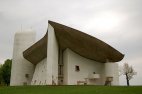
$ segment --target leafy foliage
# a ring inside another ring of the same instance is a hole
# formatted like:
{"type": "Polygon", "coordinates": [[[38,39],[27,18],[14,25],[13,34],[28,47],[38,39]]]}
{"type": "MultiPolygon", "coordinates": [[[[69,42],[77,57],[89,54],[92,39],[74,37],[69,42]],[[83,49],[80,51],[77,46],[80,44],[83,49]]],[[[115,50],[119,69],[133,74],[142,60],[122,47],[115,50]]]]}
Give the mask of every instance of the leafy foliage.
{"type": "Polygon", "coordinates": [[[0,86],[3,82],[2,71],[2,64],[0,64],[0,86]]]}
{"type": "Polygon", "coordinates": [[[4,84],[9,85],[10,84],[10,80],[11,68],[12,60],[8,59],[7,59],[4,64],[0,66],[0,84],[4,84]]]}

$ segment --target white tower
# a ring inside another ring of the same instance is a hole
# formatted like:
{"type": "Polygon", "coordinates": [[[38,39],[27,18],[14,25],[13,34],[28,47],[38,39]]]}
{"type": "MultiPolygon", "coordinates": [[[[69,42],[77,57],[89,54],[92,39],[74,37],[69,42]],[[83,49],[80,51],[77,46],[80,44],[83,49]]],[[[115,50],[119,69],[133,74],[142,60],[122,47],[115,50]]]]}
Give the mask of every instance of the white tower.
{"type": "Polygon", "coordinates": [[[13,57],[12,62],[11,77],[10,85],[12,86],[19,85],[24,85],[28,84],[27,85],[31,83],[32,78],[34,70],[34,65],[25,59],[24,59],[23,55],[23,51],[25,50],[33,44],[35,43],[35,32],[31,30],[25,30],[27,31],[17,32],[15,35],[14,42],[13,57]]]}
{"type": "Polygon", "coordinates": [[[110,84],[115,85],[119,85],[119,75],[118,68],[118,64],[116,63],[107,62],[106,64],[105,62],[105,77],[112,77],[112,83],[110,84]]]}

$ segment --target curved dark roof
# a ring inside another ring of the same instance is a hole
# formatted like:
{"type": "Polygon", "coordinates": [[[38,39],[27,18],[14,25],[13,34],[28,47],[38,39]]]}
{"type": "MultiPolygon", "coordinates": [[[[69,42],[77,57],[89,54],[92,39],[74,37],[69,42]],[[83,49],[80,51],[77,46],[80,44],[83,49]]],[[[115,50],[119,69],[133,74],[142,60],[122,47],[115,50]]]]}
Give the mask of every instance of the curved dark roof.
{"type": "MultiPolygon", "coordinates": [[[[107,59],[110,62],[117,62],[123,59],[124,55],[109,45],[102,41],[94,37],[84,33],[80,31],[55,22],[49,21],[49,24],[54,28],[55,34],[57,38],[58,43],[61,49],[65,49],[68,48],[80,55],[86,58],[97,61],[103,63],[105,63],[107,59]]],[[[24,57],[28,60],[34,64],[36,64],[48,55],[44,52],[47,52],[47,35],[48,37],[47,33],[42,39],[25,51],[23,53],[24,57]],[[29,53],[30,51],[30,55],[29,53]],[[44,50],[41,50],[42,49],[44,50]],[[35,58],[37,59],[34,59],[35,58]]]]}
{"type": "Polygon", "coordinates": [[[47,38],[48,40],[47,36],[48,37],[46,32],[46,35],[41,39],[30,47],[23,52],[23,54],[24,58],[25,58],[29,61],[34,64],[36,64],[42,60],[47,57],[47,38]]]}

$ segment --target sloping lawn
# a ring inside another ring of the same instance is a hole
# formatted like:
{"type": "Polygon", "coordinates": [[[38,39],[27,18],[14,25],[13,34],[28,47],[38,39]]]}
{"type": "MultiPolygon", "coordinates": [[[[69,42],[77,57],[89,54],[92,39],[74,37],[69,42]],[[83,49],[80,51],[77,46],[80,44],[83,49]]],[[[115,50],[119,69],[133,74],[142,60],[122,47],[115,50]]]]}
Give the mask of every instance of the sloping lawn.
{"type": "Polygon", "coordinates": [[[131,87],[123,86],[10,86],[12,87],[8,86],[10,87],[0,87],[0,94],[142,94],[142,86],[129,86],[131,87]]]}

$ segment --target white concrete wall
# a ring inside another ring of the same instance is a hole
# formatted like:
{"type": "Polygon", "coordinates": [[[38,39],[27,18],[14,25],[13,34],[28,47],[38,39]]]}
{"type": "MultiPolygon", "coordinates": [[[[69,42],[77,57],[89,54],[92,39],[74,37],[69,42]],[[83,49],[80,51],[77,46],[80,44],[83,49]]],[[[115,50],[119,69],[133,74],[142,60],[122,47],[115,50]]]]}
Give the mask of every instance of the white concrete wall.
{"type": "Polygon", "coordinates": [[[57,84],[58,84],[58,52],[59,54],[58,44],[55,34],[54,29],[49,23],[48,25],[48,38],[47,53],[47,84],[51,85],[52,83],[53,85],[53,82],[57,84]]]}
{"type": "MultiPolygon", "coordinates": [[[[63,54],[64,58],[63,56],[64,66],[64,84],[69,85],[76,85],[77,83],[77,81],[85,81],[85,78],[88,78],[90,74],[94,74],[92,73],[94,72],[98,74],[100,74],[101,78],[104,77],[101,75],[104,75],[104,63],[100,63],[92,60],[90,60],[79,55],[75,53],[69,49],[66,49],[63,54]],[[80,68],[80,71],[76,72],[78,71],[75,71],[75,67],[77,64],[80,68]]],[[[91,84],[102,85],[105,83],[101,80],[103,79],[98,79],[94,80],[88,80],[88,84],[91,84]]]]}
{"type": "Polygon", "coordinates": [[[69,76],[68,72],[69,70],[68,69],[69,65],[68,67],[69,63],[68,65],[69,61],[68,62],[69,58],[69,53],[67,49],[63,52],[63,65],[64,63],[63,70],[63,78],[64,76],[63,83],[64,85],[68,85],[68,76],[69,76]]]}
{"type": "Polygon", "coordinates": [[[47,84],[46,81],[47,83],[46,77],[47,68],[46,70],[47,67],[46,64],[47,66],[47,58],[44,59],[37,64],[35,68],[34,75],[33,73],[33,78],[31,84],[32,85],[46,85],[47,84]]]}
{"type": "Polygon", "coordinates": [[[33,31],[23,31],[21,32],[17,32],[15,35],[14,42],[13,57],[12,62],[11,77],[10,85],[12,86],[17,85],[23,85],[25,83],[30,84],[33,74],[34,69],[34,65],[25,59],[24,59],[23,55],[23,51],[25,50],[32,45],[35,41],[35,32],[33,31]],[[29,78],[27,78],[26,79],[25,74],[29,74],[29,78]]]}
{"type": "Polygon", "coordinates": [[[111,63],[107,62],[109,63],[105,63],[105,76],[108,77],[113,77],[112,85],[119,85],[119,78],[118,65],[117,63],[111,63]]]}

